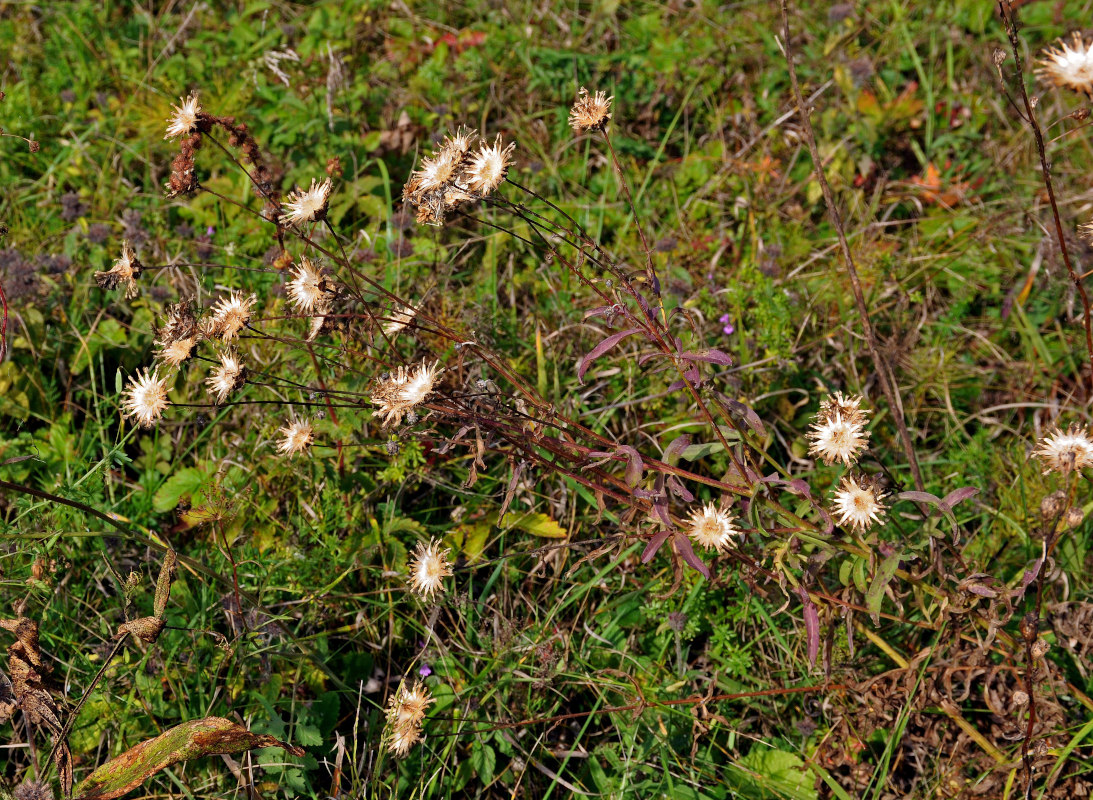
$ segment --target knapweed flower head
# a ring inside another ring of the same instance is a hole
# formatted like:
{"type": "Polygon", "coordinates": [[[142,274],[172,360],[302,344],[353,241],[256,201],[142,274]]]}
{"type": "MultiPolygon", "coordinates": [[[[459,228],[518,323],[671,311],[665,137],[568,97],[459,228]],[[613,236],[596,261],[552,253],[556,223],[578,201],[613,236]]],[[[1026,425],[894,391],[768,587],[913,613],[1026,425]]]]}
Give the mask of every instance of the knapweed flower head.
{"type": "Polygon", "coordinates": [[[712,503],[707,503],[702,509],[692,512],[689,521],[688,534],[694,542],[708,550],[714,550],[720,553],[726,549],[735,537],[739,537],[742,533],[733,525],[733,517],[729,512],[718,508],[712,503]]]}
{"type": "Polygon", "coordinates": [[[1093,466],[1093,440],[1090,439],[1087,428],[1072,424],[1065,432],[1057,428],[1042,439],[1034,454],[1040,459],[1044,467],[1043,474],[1054,472],[1068,473],[1093,466]]]}
{"type": "Polygon", "coordinates": [[[246,370],[238,354],[230,349],[221,353],[219,357],[219,364],[213,368],[205,382],[207,386],[207,391],[215,397],[217,404],[222,404],[228,397],[233,392],[244,384],[246,380],[246,370]]]}
{"type": "Polygon", "coordinates": [[[171,139],[191,133],[197,130],[201,110],[196,93],[191,93],[187,98],[180,98],[181,106],[172,106],[174,113],[167,121],[168,125],[164,139],[171,139]]]}
{"type": "Polygon", "coordinates": [[[605,92],[600,91],[591,95],[585,87],[581,87],[576,100],[571,109],[569,116],[569,124],[576,131],[603,130],[611,117],[610,108],[613,97],[607,97],[605,92]]]}
{"type": "Polygon", "coordinates": [[[390,698],[386,712],[387,728],[385,734],[388,745],[398,757],[405,756],[409,751],[422,737],[422,725],[428,706],[435,702],[425,684],[419,681],[410,686],[404,681],[395,694],[390,698]]]}
{"type": "Polygon", "coordinates": [[[838,517],[839,524],[863,531],[875,523],[879,523],[887,511],[882,499],[887,495],[877,486],[876,481],[866,476],[847,475],[843,477],[841,484],[834,496],[834,509],[838,517]]]}
{"type": "Polygon", "coordinates": [[[321,269],[305,256],[293,272],[293,279],[287,283],[287,291],[290,301],[299,311],[309,314],[317,309],[322,308],[330,298],[333,290],[331,283],[323,273],[321,269]]]}
{"type": "Polygon", "coordinates": [[[321,220],[325,217],[328,205],[331,188],[331,182],[328,177],[321,182],[312,179],[311,188],[305,191],[298,189],[291,192],[283,204],[286,210],[280,217],[280,223],[285,224],[300,224],[321,220]]]}
{"type": "Polygon", "coordinates": [[[1036,73],[1040,79],[1053,83],[1058,87],[1093,96],[1093,44],[1087,44],[1078,32],[1073,32],[1070,44],[1060,38],[1058,46],[1045,49],[1037,63],[1036,73]]]}
{"type": "Polygon", "coordinates": [[[158,341],[155,358],[172,368],[177,369],[192,356],[197,340],[195,336],[167,341],[158,341]]]}
{"type": "Polygon", "coordinates": [[[112,290],[120,286],[125,286],[125,299],[133,299],[139,292],[136,279],[141,275],[142,265],[138,259],[134,250],[127,241],[123,241],[121,255],[114,263],[110,270],[104,271],[96,271],[93,276],[97,284],[103,289],[112,290]]]}
{"type": "Polygon", "coordinates": [[[313,428],[308,420],[295,419],[279,429],[281,436],[277,446],[278,451],[283,455],[291,455],[305,451],[309,448],[313,440],[313,428]]]}
{"type": "Polygon", "coordinates": [[[140,426],[146,428],[151,427],[161,416],[169,404],[167,400],[168,381],[166,377],[161,378],[156,370],[145,368],[143,372],[139,371],[131,378],[124,393],[123,408],[123,416],[135,418],[140,426]]]}
{"type": "Polygon", "coordinates": [[[423,543],[419,543],[409,564],[409,583],[412,591],[428,601],[435,593],[443,590],[443,579],[452,575],[452,565],[448,559],[450,548],[441,549],[441,542],[434,540],[427,546],[423,543]]]}
{"type": "Polygon", "coordinates": [[[492,145],[483,144],[471,159],[466,171],[467,187],[470,191],[485,196],[494,191],[505,179],[512,162],[511,156],[516,144],[512,143],[505,146],[499,134],[492,145]]]}
{"type": "Polygon", "coordinates": [[[249,321],[252,308],[257,301],[257,296],[253,294],[246,297],[241,293],[232,291],[227,298],[220,298],[213,307],[207,333],[211,337],[219,337],[223,342],[228,343],[235,339],[249,321]]]}
{"type": "Polygon", "coordinates": [[[810,441],[809,454],[818,456],[829,467],[837,460],[848,466],[856,462],[868,443],[869,434],[864,427],[867,411],[860,409],[861,397],[847,398],[838,392],[824,400],[807,436],[810,441]]]}
{"type": "Polygon", "coordinates": [[[373,389],[371,402],[379,407],[376,413],[383,417],[384,425],[401,423],[403,417],[427,399],[434,389],[437,378],[445,371],[435,362],[431,365],[424,362],[411,369],[401,366],[373,389]]]}

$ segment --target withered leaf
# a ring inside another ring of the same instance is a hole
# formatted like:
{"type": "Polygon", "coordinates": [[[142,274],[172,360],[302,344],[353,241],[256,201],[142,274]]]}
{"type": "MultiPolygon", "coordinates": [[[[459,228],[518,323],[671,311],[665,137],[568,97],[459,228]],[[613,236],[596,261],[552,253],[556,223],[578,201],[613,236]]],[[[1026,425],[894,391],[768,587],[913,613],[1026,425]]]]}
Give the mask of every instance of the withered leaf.
{"type": "Polygon", "coordinates": [[[154,617],[163,618],[177,567],[177,554],[173,549],[169,549],[165,555],[157,583],[154,604],[154,617]]]}
{"type": "Polygon", "coordinates": [[[280,747],[297,757],[303,756],[306,751],[268,735],[254,734],[231,720],[215,717],[207,717],[181,724],[152,739],[140,743],[98,768],[76,786],[74,800],[113,800],[136,788],[157,772],[180,762],[212,755],[230,755],[265,747],[280,747]]]}
{"type": "Polygon", "coordinates": [[[143,617],[120,625],[114,638],[120,638],[127,634],[132,634],[148,644],[155,644],[165,625],[165,621],[158,617],[143,617]]]}

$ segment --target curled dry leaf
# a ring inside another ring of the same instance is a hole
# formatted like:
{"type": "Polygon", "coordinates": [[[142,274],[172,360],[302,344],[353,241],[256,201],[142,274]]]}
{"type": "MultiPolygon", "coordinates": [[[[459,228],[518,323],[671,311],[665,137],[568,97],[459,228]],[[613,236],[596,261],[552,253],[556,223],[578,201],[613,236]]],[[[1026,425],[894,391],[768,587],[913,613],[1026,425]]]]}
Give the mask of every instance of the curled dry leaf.
{"type": "Polygon", "coordinates": [[[145,780],[163,769],[180,762],[212,755],[229,755],[267,747],[280,747],[298,758],[305,754],[304,750],[267,735],[252,733],[240,725],[224,718],[208,717],[181,724],[152,739],[142,742],[101,766],[75,788],[75,800],[113,800],[140,786],[145,780]]]}

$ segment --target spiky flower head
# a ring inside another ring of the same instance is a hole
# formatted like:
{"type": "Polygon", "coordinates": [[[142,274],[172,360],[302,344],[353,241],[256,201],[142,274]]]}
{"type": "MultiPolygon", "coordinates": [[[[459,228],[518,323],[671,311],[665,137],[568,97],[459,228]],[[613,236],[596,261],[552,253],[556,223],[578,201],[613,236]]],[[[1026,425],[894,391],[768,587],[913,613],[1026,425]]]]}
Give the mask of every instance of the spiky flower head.
{"type": "Polygon", "coordinates": [[[168,125],[165,139],[171,139],[191,133],[197,129],[201,109],[198,103],[197,94],[192,92],[187,98],[180,98],[181,107],[172,105],[174,113],[168,120],[168,125]]]}
{"type": "Polygon", "coordinates": [[[159,377],[158,370],[145,368],[143,372],[139,371],[132,376],[124,393],[123,416],[135,418],[141,427],[147,428],[152,426],[161,416],[169,404],[167,400],[168,379],[159,377]]]}
{"type": "Polygon", "coordinates": [[[220,298],[212,309],[212,316],[206,334],[210,336],[217,336],[225,343],[231,342],[248,323],[251,315],[251,309],[257,301],[257,296],[253,294],[247,297],[233,290],[227,298],[220,298]]]}
{"type": "Polygon", "coordinates": [[[1075,424],[1071,426],[1064,432],[1057,428],[1042,439],[1034,453],[1042,462],[1044,467],[1043,474],[1054,472],[1068,473],[1072,471],[1078,471],[1093,465],[1093,443],[1088,434],[1088,429],[1075,424]]]}
{"type": "Polygon", "coordinates": [[[199,337],[199,325],[193,310],[192,304],[187,298],[178,303],[167,306],[167,314],[164,322],[157,332],[157,343],[166,344],[183,339],[199,337]]]}
{"type": "Polygon", "coordinates": [[[848,475],[843,477],[839,488],[834,494],[834,509],[841,525],[850,525],[852,529],[865,530],[873,524],[881,521],[886,511],[883,500],[886,495],[877,485],[875,480],[865,476],[848,475]]]}
{"type": "Polygon", "coordinates": [[[437,540],[432,540],[427,547],[423,542],[418,544],[409,566],[410,575],[409,580],[410,586],[413,591],[424,599],[429,600],[434,593],[443,589],[443,578],[453,575],[452,566],[448,559],[450,549],[441,550],[441,543],[437,540]]]}
{"type": "Polygon", "coordinates": [[[384,425],[392,423],[399,424],[405,415],[426,400],[433,390],[437,379],[444,371],[436,361],[431,365],[424,362],[409,371],[406,366],[401,366],[385,380],[378,384],[372,391],[372,403],[380,407],[376,413],[384,418],[384,425]]]}
{"type": "Polygon", "coordinates": [[[422,725],[428,706],[435,702],[427,687],[419,681],[410,686],[404,681],[395,694],[389,700],[386,712],[387,727],[386,734],[388,745],[398,757],[405,756],[409,751],[422,737],[422,725]]]}
{"type": "Polygon", "coordinates": [[[135,298],[139,291],[136,281],[142,271],[142,264],[137,258],[135,251],[126,240],[122,242],[122,254],[114,263],[110,270],[104,271],[96,271],[93,276],[97,284],[103,289],[112,290],[120,286],[125,286],[125,298],[130,299],[135,298]]]}
{"type": "Polygon", "coordinates": [[[208,387],[207,391],[215,397],[217,404],[222,404],[230,394],[245,383],[246,377],[246,369],[237,353],[231,350],[227,350],[220,353],[218,365],[213,368],[205,382],[208,387]]]}
{"type": "Polygon", "coordinates": [[[733,525],[733,517],[729,512],[718,508],[712,503],[707,503],[702,509],[692,512],[689,520],[690,524],[688,531],[689,536],[698,544],[708,550],[712,549],[720,553],[728,547],[734,537],[738,537],[743,534],[733,525]]]}
{"type": "Polygon", "coordinates": [[[1060,38],[1058,46],[1048,48],[1043,51],[1037,65],[1036,74],[1042,80],[1053,83],[1059,87],[1087,95],[1093,97],[1093,44],[1087,44],[1079,32],[1073,32],[1070,44],[1060,38]]]}
{"type": "Polygon", "coordinates": [[[331,188],[331,180],[327,178],[320,182],[312,179],[310,190],[305,191],[298,189],[290,193],[288,198],[283,204],[288,211],[279,217],[282,224],[300,224],[321,220],[325,217],[328,205],[331,188]]]}
{"type": "Polygon", "coordinates": [[[417,208],[417,220],[425,224],[443,225],[445,214],[476,198],[468,191],[470,157],[470,148],[478,137],[477,131],[463,127],[454,134],[447,136],[439,149],[422,159],[420,167],[412,173],[403,190],[403,200],[417,208]]]}
{"type": "Polygon", "coordinates": [[[170,367],[177,369],[190,358],[197,340],[193,337],[160,342],[156,352],[156,358],[170,367]]]}
{"type": "Polygon", "coordinates": [[[27,780],[18,785],[12,792],[12,796],[13,800],[54,800],[54,793],[52,788],[49,783],[41,781],[27,780]]]}
{"type": "Polygon", "coordinates": [[[313,428],[307,420],[294,419],[278,430],[282,437],[276,449],[283,455],[292,455],[306,450],[313,442],[313,428]]]}
{"type": "Polygon", "coordinates": [[[610,108],[613,97],[607,97],[605,92],[599,91],[592,96],[585,87],[581,87],[577,98],[569,114],[569,124],[576,131],[603,130],[611,117],[610,108]]]}
{"type": "Polygon", "coordinates": [[[868,412],[860,408],[861,396],[847,398],[837,392],[821,402],[821,408],[815,418],[807,437],[811,442],[808,454],[819,456],[824,463],[830,466],[837,460],[848,466],[855,463],[868,443],[869,433],[863,428],[868,412]]]}
{"type": "Polygon", "coordinates": [[[389,337],[394,337],[413,321],[416,316],[416,310],[411,306],[399,304],[390,312],[390,318],[383,327],[384,333],[389,337]]]}
{"type": "Polygon", "coordinates": [[[466,170],[466,182],[468,190],[484,195],[490,194],[505,180],[508,170],[512,164],[512,153],[516,146],[513,142],[505,146],[499,134],[492,145],[482,144],[471,160],[466,170]]]}
{"type": "Polygon", "coordinates": [[[293,279],[287,285],[287,291],[291,302],[299,310],[304,313],[310,313],[329,299],[332,287],[320,268],[304,255],[299,265],[293,270],[293,279]]]}

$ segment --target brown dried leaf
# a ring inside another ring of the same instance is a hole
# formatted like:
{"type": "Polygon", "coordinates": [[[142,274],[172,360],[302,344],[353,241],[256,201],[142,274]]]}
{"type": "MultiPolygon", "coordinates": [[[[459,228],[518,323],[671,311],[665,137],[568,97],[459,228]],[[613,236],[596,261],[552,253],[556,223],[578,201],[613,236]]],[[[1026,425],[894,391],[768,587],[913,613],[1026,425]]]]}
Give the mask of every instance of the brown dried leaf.
{"type": "Polygon", "coordinates": [[[154,602],[154,617],[163,618],[177,567],[177,554],[172,548],[166,552],[157,584],[154,602]]]}
{"type": "Polygon", "coordinates": [[[165,621],[158,617],[143,617],[120,625],[114,638],[121,638],[127,634],[132,634],[148,644],[155,644],[165,626],[165,621]]]}
{"type": "Polygon", "coordinates": [[[181,724],[152,739],[140,743],[98,768],[77,786],[75,792],[75,800],[113,800],[136,788],[154,774],[176,763],[212,755],[230,755],[266,747],[280,747],[297,757],[303,756],[305,751],[268,735],[254,734],[226,718],[209,717],[181,724]]]}

